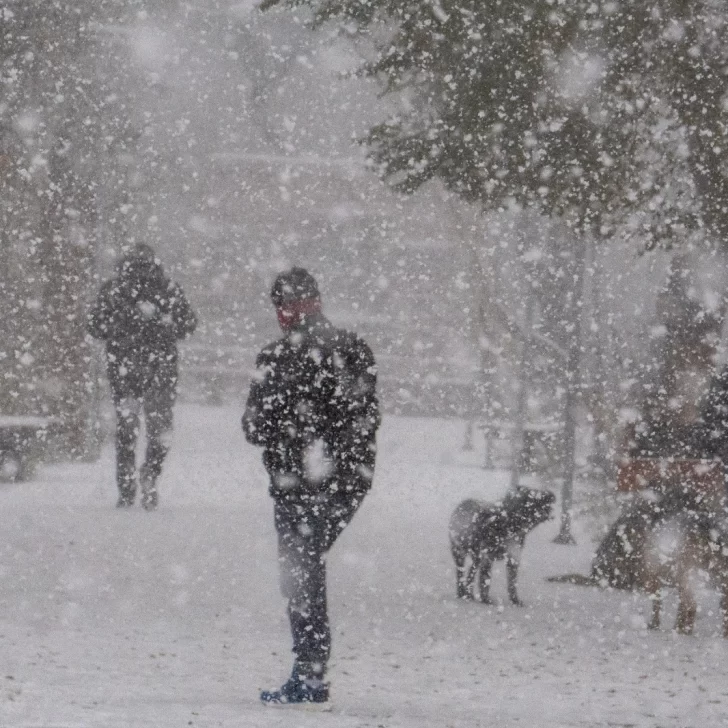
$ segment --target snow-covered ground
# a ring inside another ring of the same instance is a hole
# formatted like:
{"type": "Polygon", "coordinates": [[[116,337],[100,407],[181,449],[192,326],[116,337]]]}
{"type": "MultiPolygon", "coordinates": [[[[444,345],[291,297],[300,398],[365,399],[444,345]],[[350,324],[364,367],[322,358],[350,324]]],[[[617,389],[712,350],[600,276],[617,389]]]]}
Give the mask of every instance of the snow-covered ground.
{"type": "MultiPolygon", "coordinates": [[[[502,607],[457,603],[446,534],[449,511],[466,494],[495,499],[505,487],[505,476],[475,467],[461,451],[463,423],[389,417],[382,427],[375,489],[330,556],[329,591],[335,642],[330,674],[334,699],[328,712],[267,708],[258,703],[259,689],[279,686],[290,668],[289,642],[283,602],[278,592],[272,509],[258,452],[242,440],[238,408],[177,407],[174,448],[161,483],[161,508],[156,513],[116,511],[111,448],[97,464],[45,467],[34,482],[0,488],[4,524],[0,568],[0,726],[56,728],[215,726],[361,728],[415,728],[617,726],[708,727],[728,725],[728,641],[720,639],[717,595],[704,593],[695,637],[645,630],[646,599],[642,596],[544,582],[545,575],[588,570],[592,541],[577,528],[577,547],[554,546],[557,520],[539,527],[528,540],[520,582],[524,609],[504,603],[504,571],[496,571],[493,592],[502,607]]],[[[668,599],[667,628],[674,617],[674,597],[668,599]]]]}

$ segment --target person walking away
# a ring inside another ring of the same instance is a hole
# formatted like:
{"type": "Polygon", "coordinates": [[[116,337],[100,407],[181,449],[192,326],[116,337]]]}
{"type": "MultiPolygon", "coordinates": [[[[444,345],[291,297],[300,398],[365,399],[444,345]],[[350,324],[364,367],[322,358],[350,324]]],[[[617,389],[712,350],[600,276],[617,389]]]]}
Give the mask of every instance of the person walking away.
{"type": "Polygon", "coordinates": [[[119,263],[117,275],[103,284],[88,317],[88,331],[92,336],[105,342],[108,377],[116,413],[116,480],[119,493],[117,508],[133,506],[139,480],[142,506],[147,510],[154,510],[158,504],[157,484],[168,449],[173,425],[173,411],[178,375],[177,341],[194,333],[196,318],[181,288],[167,277],[152,248],[145,244],[137,244],[119,263]],[[147,441],[146,454],[137,479],[136,462],[136,449],[141,414],[145,417],[147,441]]]}
{"type": "Polygon", "coordinates": [[[324,703],[329,699],[329,685],[325,680],[331,647],[326,590],[326,555],[354,515],[371,486],[374,473],[377,431],[380,421],[374,356],[366,343],[355,334],[335,327],[323,314],[317,281],[306,269],[294,267],[276,277],[270,294],[284,336],[260,352],[241,424],[248,442],[263,447],[263,462],[270,478],[270,493],[274,502],[274,524],[277,531],[282,594],[286,600],[293,645],[294,663],[290,678],[277,690],[260,693],[264,704],[324,703]]]}

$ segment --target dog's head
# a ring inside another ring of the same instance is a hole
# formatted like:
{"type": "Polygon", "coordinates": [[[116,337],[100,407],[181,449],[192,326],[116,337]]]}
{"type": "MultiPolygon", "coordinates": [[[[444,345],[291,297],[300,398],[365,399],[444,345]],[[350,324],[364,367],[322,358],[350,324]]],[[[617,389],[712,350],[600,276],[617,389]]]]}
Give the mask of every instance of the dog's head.
{"type": "Polygon", "coordinates": [[[546,490],[537,490],[519,486],[507,494],[503,501],[503,506],[509,521],[517,531],[526,532],[534,528],[541,523],[551,518],[555,501],[555,496],[553,492],[546,490]]]}

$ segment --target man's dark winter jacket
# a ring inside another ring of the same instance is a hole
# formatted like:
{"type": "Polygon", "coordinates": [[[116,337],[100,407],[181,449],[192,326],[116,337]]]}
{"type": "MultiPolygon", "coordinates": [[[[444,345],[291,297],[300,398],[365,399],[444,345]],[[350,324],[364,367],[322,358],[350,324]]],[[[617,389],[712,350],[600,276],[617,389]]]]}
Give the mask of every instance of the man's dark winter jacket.
{"type": "Polygon", "coordinates": [[[109,381],[115,397],[144,395],[151,387],[175,388],[177,377],[177,341],[191,334],[196,326],[196,318],[181,288],[166,277],[161,266],[148,258],[130,256],[122,261],[117,277],[104,283],[88,319],[88,331],[93,337],[103,340],[106,345],[109,381]]]}
{"type": "Polygon", "coordinates": [[[362,496],[371,486],[375,461],[375,435],[381,420],[376,392],[376,366],[371,350],[356,334],[336,328],[322,315],[318,313],[306,317],[302,323],[282,338],[266,347],[258,356],[256,377],[252,383],[243,420],[243,428],[248,441],[264,448],[264,464],[271,477],[271,494],[278,498],[294,498],[319,495],[362,496]],[[306,452],[315,441],[321,443],[331,470],[317,473],[306,472],[306,452]]]}

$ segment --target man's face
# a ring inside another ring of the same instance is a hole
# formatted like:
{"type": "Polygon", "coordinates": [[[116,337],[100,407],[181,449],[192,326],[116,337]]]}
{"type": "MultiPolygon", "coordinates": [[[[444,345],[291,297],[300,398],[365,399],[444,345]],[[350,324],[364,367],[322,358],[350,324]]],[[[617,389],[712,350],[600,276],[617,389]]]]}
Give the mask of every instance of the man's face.
{"type": "Polygon", "coordinates": [[[289,331],[293,324],[296,317],[293,311],[288,307],[281,306],[276,308],[276,313],[280,328],[284,333],[289,331]]]}
{"type": "Polygon", "coordinates": [[[301,323],[307,315],[318,313],[321,311],[321,302],[318,297],[299,300],[291,300],[281,304],[276,307],[276,313],[280,327],[284,332],[288,332],[294,327],[301,323]]]}

